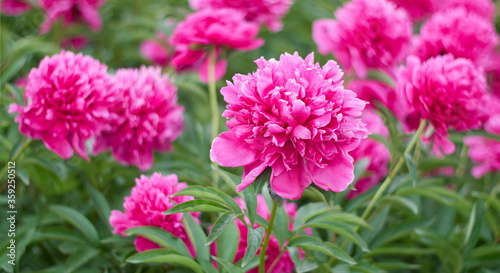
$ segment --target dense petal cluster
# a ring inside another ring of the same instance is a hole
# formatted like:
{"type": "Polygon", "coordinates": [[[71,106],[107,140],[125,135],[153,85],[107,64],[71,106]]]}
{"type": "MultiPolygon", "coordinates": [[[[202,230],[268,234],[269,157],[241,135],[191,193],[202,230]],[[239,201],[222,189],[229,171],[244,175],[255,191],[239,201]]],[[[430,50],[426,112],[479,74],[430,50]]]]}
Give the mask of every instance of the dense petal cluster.
{"type": "Polygon", "coordinates": [[[245,166],[242,182],[238,187],[239,192],[249,185],[268,167],[272,168],[270,183],[274,191],[283,198],[292,199],[299,199],[304,189],[313,182],[324,190],[344,191],[353,179],[353,158],[347,153],[358,145],[360,139],[366,138],[367,131],[360,118],[365,102],[357,98],[355,93],[344,89],[342,79],[343,73],[334,61],[329,61],[322,68],[318,63],[314,63],[314,57],[312,53],[303,59],[296,53],[292,55],[286,53],[278,60],[272,59],[268,61],[263,58],[256,61],[258,67],[256,73],[245,75],[238,74],[221,91],[228,105],[223,117],[232,118],[226,122],[230,131],[221,133],[213,142],[211,152],[211,159],[224,166],[245,166]]]}
{"type": "Polygon", "coordinates": [[[493,20],[495,16],[495,5],[492,0],[442,0],[437,10],[450,10],[456,8],[463,8],[469,12],[474,13],[484,18],[489,20],[493,20]]]}
{"type": "Polygon", "coordinates": [[[111,90],[120,97],[120,101],[109,110],[117,116],[111,123],[111,128],[101,133],[96,139],[94,145],[94,155],[110,148],[114,157],[120,162],[127,164],[135,164],[142,170],[148,170],[153,164],[154,159],[153,150],[162,151],[168,151],[172,149],[171,143],[181,134],[183,127],[183,107],[177,104],[177,88],[169,80],[168,76],[162,76],[160,67],[143,67],[139,69],[120,69],[116,72],[111,90]]]}
{"type": "MultiPolygon", "coordinates": [[[[353,157],[355,163],[365,158],[369,160],[369,162],[365,170],[365,175],[358,180],[354,186],[357,191],[351,191],[347,194],[348,198],[352,198],[368,190],[377,184],[387,175],[390,159],[390,153],[386,146],[382,143],[373,139],[367,138],[368,139],[361,140],[359,146],[349,153],[353,157]]],[[[362,120],[366,125],[369,132],[373,134],[378,134],[388,139],[389,135],[388,130],[380,116],[370,109],[366,109],[363,113],[362,120]]]]}
{"type": "Polygon", "coordinates": [[[270,30],[275,32],[281,30],[282,26],[281,19],[288,11],[294,0],[250,0],[252,1],[244,0],[189,0],[191,7],[196,10],[210,8],[214,9],[227,8],[233,8],[242,11],[245,15],[245,19],[260,24],[265,24],[270,30]]]}
{"type": "MultiPolygon", "coordinates": [[[[209,62],[207,46],[214,46],[217,51],[217,58],[220,57],[222,48],[241,50],[241,51],[252,50],[261,46],[263,43],[263,39],[256,39],[259,29],[259,24],[245,21],[244,17],[244,13],[238,10],[225,8],[226,9],[204,9],[188,15],[186,19],[177,25],[170,39],[170,44],[175,47],[175,53],[170,63],[179,70],[194,68],[200,68],[200,76],[203,81],[208,82],[208,66],[209,62]]],[[[215,72],[217,80],[223,77],[226,71],[227,61],[222,58],[216,64],[215,72]]]]}
{"type": "Polygon", "coordinates": [[[423,24],[420,31],[420,35],[416,36],[413,54],[425,60],[431,57],[450,53],[455,57],[467,58],[480,65],[484,60],[495,48],[499,43],[499,38],[492,23],[488,20],[468,12],[462,8],[454,9],[436,13],[423,24]]]}
{"type": "Polygon", "coordinates": [[[483,106],[486,90],[486,80],[482,71],[475,66],[470,60],[462,58],[455,58],[450,54],[442,56],[434,57],[422,63],[419,59],[413,56],[409,57],[407,61],[407,67],[400,70],[399,89],[411,109],[419,113],[421,117],[430,121],[435,130],[433,137],[435,153],[440,154],[439,147],[447,154],[452,153],[455,148],[453,143],[447,139],[449,126],[458,131],[463,131],[480,128],[482,124],[483,106]]]}
{"type": "Polygon", "coordinates": [[[2,0],[1,3],[1,13],[11,16],[18,16],[23,14],[30,10],[32,8],[31,4],[27,1],[19,0],[2,0]]]}
{"type": "Polygon", "coordinates": [[[395,4],[399,7],[405,9],[410,17],[413,21],[417,21],[423,19],[428,16],[432,14],[436,8],[438,0],[388,0],[395,4]]]}
{"type": "MultiPolygon", "coordinates": [[[[464,143],[469,146],[469,155],[472,161],[479,164],[477,166],[473,167],[471,171],[473,176],[479,179],[487,173],[492,172],[500,171],[500,142],[498,139],[494,139],[482,136],[470,136],[464,138],[464,143]]],[[[485,125],[485,129],[488,133],[500,136],[500,113],[495,116],[491,117],[485,125]]]]}
{"type": "Polygon", "coordinates": [[[26,106],[11,103],[9,113],[20,113],[14,120],[20,124],[20,132],[35,139],[42,139],[48,148],[66,159],[73,155],[74,149],[81,157],[88,158],[85,146],[85,141],[107,128],[107,124],[111,116],[108,109],[114,102],[115,98],[109,90],[111,80],[107,73],[107,67],[91,57],[71,52],[62,51],[61,53],[50,57],[45,57],[40,63],[39,67],[31,70],[25,92],[26,106]]]}
{"type": "MultiPolygon", "coordinates": [[[[136,179],[136,185],[132,188],[130,196],[126,197],[123,204],[124,212],[116,210],[111,211],[111,215],[109,221],[114,230],[113,232],[123,236],[127,236],[122,232],[130,228],[144,226],[154,226],[164,229],[185,242],[194,257],[194,248],[190,241],[183,223],[182,222],[182,213],[167,215],[162,213],[178,204],[195,199],[193,197],[187,196],[170,197],[180,190],[187,187],[186,183],[179,183],[176,174],[164,176],[160,173],[153,173],[150,179],[144,175],[136,179]]],[[[135,241],[135,245],[138,252],[161,247],[155,243],[139,236],[135,241]]],[[[192,215],[197,219],[199,213],[192,215]]]]}
{"type": "Polygon", "coordinates": [[[38,0],[41,8],[46,12],[46,18],[41,27],[41,32],[45,33],[49,31],[54,23],[60,18],[62,18],[65,25],[82,20],[86,22],[90,26],[93,31],[99,31],[102,26],[102,21],[98,12],[98,9],[104,4],[104,0],[38,0]]]}
{"type": "MultiPolygon", "coordinates": [[[[236,218],[235,222],[239,230],[240,234],[239,242],[234,261],[235,263],[244,257],[247,249],[248,227],[247,227],[250,223],[246,218],[247,224],[236,218]]],[[[280,254],[281,250],[280,245],[276,237],[271,234],[269,244],[266,253],[267,258],[265,262],[265,271],[268,272],[269,268],[280,254]]],[[[281,256],[274,267],[272,272],[289,273],[294,272],[295,266],[288,251],[285,251],[281,256]]],[[[264,197],[260,193],[257,197],[257,215],[258,215],[269,221],[270,217],[270,212],[264,197]]],[[[286,212],[291,219],[294,219],[296,214],[297,208],[295,204],[285,202],[284,207],[286,212]]],[[[242,209],[246,209],[245,202],[236,196],[235,201],[240,205],[242,209]]],[[[249,273],[258,273],[258,268],[256,267],[246,272],[249,273]]],[[[291,222],[289,222],[289,227],[292,232],[293,227],[291,222]]],[[[255,228],[260,227],[255,222],[254,227],[255,228]]],[[[260,246],[257,255],[261,252],[260,246]]]]}
{"type": "Polygon", "coordinates": [[[348,70],[352,67],[359,77],[366,78],[368,68],[379,68],[391,72],[395,66],[402,61],[410,49],[412,33],[412,24],[405,11],[384,0],[353,0],[337,10],[335,14],[336,20],[322,19],[316,21],[313,25],[313,39],[317,43],[319,52],[323,54],[333,53],[343,68],[348,70]]]}

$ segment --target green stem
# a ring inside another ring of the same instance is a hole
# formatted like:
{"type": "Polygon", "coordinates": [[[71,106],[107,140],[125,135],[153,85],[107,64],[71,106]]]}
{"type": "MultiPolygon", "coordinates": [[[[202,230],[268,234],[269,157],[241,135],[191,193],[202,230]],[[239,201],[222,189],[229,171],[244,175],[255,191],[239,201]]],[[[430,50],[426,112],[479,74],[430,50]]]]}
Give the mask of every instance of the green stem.
{"type": "MultiPolygon", "coordinates": [[[[9,161],[10,162],[16,161],[18,158],[27,147],[32,141],[32,139],[28,139],[28,140],[23,142],[22,146],[12,157],[9,161]]],[[[0,173],[0,181],[2,181],[7,171],[8,167],[8,162],[4,167],[0,173]]]]}
{"type": "Polygon", "coordinates": [[[466,167],[467,167],[468,155],[469,148],[464,142],[460,155],[460,160],[455,173],[456,176],[461,179],[464,176],[466,167]]]}
{"type": "Polygon", "coordinates": [[[277,203],[273,201],[273,205],[272,209],[268,226],[263,244],[261,248],[260,257],[259,269],[259,273],[265,273],[265,259],[266,253],[273,227],[276,213],[277,209],[277,203]]]}
{"type": "MultiPolygon", "coordinates": [[[[219,131],[219,123],[220,117],[219,117],[217,96],[216,89],[215,71],[216,59],[216,48],[212,47],[209,51],[209,55],[208,56],[209,60],[208,75],[208,81],[210,106],[211,110],[212,119],[211,142],[218,136],[219,131]]],[[[216,170],[212,170],[212,182],[215,188],[218,188],[217,184],[219,176],[216,170]]],[[[211,164],[217,169],[218,165],[215,161],[211,164]]]]}

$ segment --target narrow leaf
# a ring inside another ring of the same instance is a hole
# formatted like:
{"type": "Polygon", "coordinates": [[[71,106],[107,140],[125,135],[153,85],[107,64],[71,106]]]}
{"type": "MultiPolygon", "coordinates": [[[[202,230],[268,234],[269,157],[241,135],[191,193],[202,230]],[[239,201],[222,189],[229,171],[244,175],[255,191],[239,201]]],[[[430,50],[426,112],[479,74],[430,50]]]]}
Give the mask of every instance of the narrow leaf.
{"type": "Polygon", "coordinates": [[[76,228],[82,232],[94,245],[99,245],[99,236],[95,228],[91,222],[83,215],[79,212],[74,209],[67,207],[59,205],[51,205],[50,209],[70,223],[76,228]]]}
{"type": "Polygon", "coordinates": [[[192,200],[182,203],[181,203],[163,213],[167,215],[178,213],[189,212],[196,212],[200,211],[205,212],[227,212],[228,208],[216,202],[207,200],[192,200]]]}
{"type": "Polygon", "coordinates": [[[263,239],[265,233],[265,229],[261,227],[259,227],[255,229],[248,229],[247,245],[247,249],[243,258],[242,265],[243,267],[248,263],[250,262],[257,252],[263,239]]]}
{"type": "Polygon", "coordinates": [[[156,249],[154,250],[150,250],[138,253],[128,258],[127,262],[136,264],[139,263],[157,263],[178,264],[189,268],[198,273],[203,273],[201,266],[192,259],[188,257],[179,254],[175,252],[170,250],[160,249],[156,249]]]}
{"type": "Polygon", "coordinates": [[[210,245],[221,234],[238,216],[237,214],[228,211],[223,214],[219,217],[210,231],[210,233],[208,237],[207,238],[205,245],[210,245]]]}
{"type": "Polygon", "coordinates": [[[166,230],[156,227],[144,226],[140,226],[142,227],[137,227],[128,229],[124,231],[125,234],[130,235],[134,235],[141,236],[156,243],[161,246],[168,249],[174,250],[183,255],[188,257],[192,257],[185,243],[179,238],[174,236],[166,230]]]}

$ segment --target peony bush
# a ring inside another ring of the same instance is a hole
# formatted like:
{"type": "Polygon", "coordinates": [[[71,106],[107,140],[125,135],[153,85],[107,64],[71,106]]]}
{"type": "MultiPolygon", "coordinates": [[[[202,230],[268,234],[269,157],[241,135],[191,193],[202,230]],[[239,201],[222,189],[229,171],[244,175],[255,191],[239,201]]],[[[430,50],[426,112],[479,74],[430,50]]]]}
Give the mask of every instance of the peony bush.
{"type": "Polygon", "coordinates": [[[387,272],[500,272],[500,80],[498,2],[490,0],[360,0],[338,1],[275,0],[231,1],[225,0],[139,1],[67,0],[2,0],[1,5],[0,62],[0,204],[0,266],[2,272],[194,272],[198,273],[387,272]]]}

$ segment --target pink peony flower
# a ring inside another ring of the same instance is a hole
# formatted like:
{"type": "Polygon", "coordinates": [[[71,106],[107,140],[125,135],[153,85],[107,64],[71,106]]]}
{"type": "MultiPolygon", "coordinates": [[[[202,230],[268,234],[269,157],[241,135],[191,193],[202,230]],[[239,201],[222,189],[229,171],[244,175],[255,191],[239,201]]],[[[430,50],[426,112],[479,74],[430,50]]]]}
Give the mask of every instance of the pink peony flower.
{"type": "MultiPolygon", "coordinates": [[[[175,28],[170,40],[170,44],[176,48],[171,64],[179,70],[191,68],[199,69],[200,73],[200,77],[204,82],[208,82],[208,64],[209,60],[206,46],[213,45],[217,51],[217,60],[220,57],[222,48],[241,50],[241,51],[252,50],[261,46],[263,43],[263,39],[256,39],[259,29],[258,24],[245,21],[244,15],[241,11],[232,9],[204,9],[189,15],[188,17],[175,28]]],[[[227,61],[221,57],[216,66],[216,80],[222,79],[226,71],[227,61]]]]}
{"type": "Polygon", "coordinates": [[[349,70],[352,66],[357,76],[363,78],[367,77],[367,69],[372,68],[384,69],[391,74],[395,66],[401,62],[406,55],[411,45],[412,25],[405,11],[397,8],[391,3],[384,0],[355,0],[347,3],[335,12],[336,20],[321,19],[313,23],[313,39],[318,45],[318,51],[323,54],[333,53],[343,68],[349,70]]]}
{"type": "MultiPolygon", "coordinates": [[[[366,175],[359,179],[354,186],[357,191],[350,191],[347,196],[349,198],[353,198],[362,193],[370,189],[386,177],[388,173],[388,167],[390,160],[390,152],[384,144],[372,139],[369,138],[361,140],[359,146],[349,153],[353,157],[355,162],[368,157],[369,163],[365,171],[366,175]]],[[[363,113],[362,120],[366,125],[369,132],[379,134],[388,139],[389,135],[388,130],[380,116],[370,109],[366,109],[363,113]]]]}
{"type": "Polygon", "coordinates": [[[342,72],[334,61],[330,61],[323,67],[314,62],[314,54],[309,54],[304,61],[296,52],[293,56],[285,52],[278,61],[273,59],[267,61],[263,58],[256,61],[258,68],[256,72],[246,75],[237,74],[233,78],[234,83],[229,82],[221,91],[228,105],[222,117],[233,118],[227,121],[229,131],[221,133],[213,142],[211,152],[211,159],[221,165],[230,167],[245,166],[242,182],[237,189],[241,191],[253,182],[266,168],[271,167],[270,185],[277,194],[286,199],[298,199],[306,187],[310,185],[311,181],[324,190],[344,191],[353,180],[353,159],[348,153],[358,145],[360,139],[366,138],[367,131],[360,118],[365,102],[357,98],[355,92],[343,89],[342,72]]]}
{"type": "Polygon", "coordinates": [[[415,42],[413,54],[419,57],[422,61],[435,56],[451,53],[455,58],[467,58],[480,65],[490,53],[499,43],[499,38],[491,22],[474,14],[469,13],[464,9],[460,8],[437,13],[422,25],[419,36],[415,37],[415,42]]]}
{"type": "MultiPolygon", "coordinates": [[[[235,256],[234,263],[243,258],[247,248],[247,244],[248,230],[247,226],[251,223],[246,219],[247,224],[245,224],[240,220],[236,218],[235,222],[240,232],[239,244],[235,256]]],[[[282,250],[276,237],[271,234],[269,244],[266,252],[267,258],[265,262],[265,271],[267,272],[269,268],[274,262],[282,250]]],[[[287,273],[294,272],[295,266],[287,250],[281,257],[274,267],[272,272],[287,273]]],[[[264,198],[262,195],[257,195],[257,214],[269,221],[270,217],[270,213],[264,198]]],[[[294,219],[296,214],[297,208],[295,204],[285,202],[284,207],[286,212],[291,219],[294,219]]],[[[239,204],[242,209],[247,209],[244,203],[238,196],[234,200],[239,204]]],[[[249,273],[258,273],[258,266],[246,272],[249,273]]],[[[289,229],[293,232],[293,226],[291,222],[289,222],[289,229]]],[[[254,225],[254,229],[260,226],[255,223],[254,225]]],[[[260,246],[257,255],[261,252],[260,246]]],[[[301,255],[303,255],[303,251],[299,250],[301,255]]]]}
{"type": "Polygon", "coordinates": [[[46,13],[46,18],[41,27],[41,33],[43,34],[49,31],[54,23],[60,18],[62,18],[65,25],[82,20],[86,22],[90,26],[93,31],[99,31],[102,26],[102,21],[98,12],[98,10],[105,0],[38,0],[40,6],[46,13]]]}
{"type": "Polygon", "coordinates": [[[420,113],[421,119],[428,119],[436,131],[432,137],[434,141],[434,152],[439,155],[441,148],[445,154],[454,153],[455,145],[447,139],[448,133],[448,127],[461,131],[480,128],[483,113],[482,109],[486,92],[486,80],[481,70],[477,68],[470,60],[462,58],[455,58],[450,54],[442,56],[434,57],[422,63],[414,56],[409,57],[407,61],[407,68],[402,68],[400,72],[399,89],[411,109],[420,113]]]}
{"type": "Polygon", "coordinates": [[[29,74],[28,81],[24,95],[27,101],[26,106],[11,103],[9,113],[20,113],[14,120],[20,124],[20,132],[34,139],[41,139],[49,149],[66,159],[71,157],[74,149],[82,157],[88,159],[85,145],[85,141],[107,128],[107,123],[110,117],[108,109],[113,103],[114,97],[109,90],[110,79],[107,73],[107,67],[103,64],[89,56],[84,56],[80,53],[76,55],[72,52],[64,51],[51,57],[45,57],[40,63],[39,68],[33,68],[29,74]]]}
{"type": "MultiPolygon", "coordinates": [[[[143,175],[136,179],[136,185],[132,188],[130,196],[126,197],[123,205],[124,212],[116,210],[111,211],[110,224],[114,228],[113,232],[122,236],[126,236],[123,232],[128,229],[143,226],[154,226],[164,229],[185,242],[193,257],[195,256],[195,251],[192,244],[189,239],[184,225],[182,222],[182,213],[167,215],[162,213],[178,204],[195,199],[189,196],[170,197],[180,190],[187,187],[187,183],[179,183],[176,175],[172,174],[164,177],[161,173],[153,173],[150,179],[143,175]]],[[[161,247],[157,244],[145,238],[138,236],[135,241],[136,250],[140,252],[161,247]]],[[[197,221],[199,213],[191,213],[197,221]]]]}
{"type": "Polygon", "coordinates": [[[183,127],[183,107],[177,104],[177,89],[169,80],[168,76],[161,76],[161,68],[143,67],[139,69],[118,69],[114,78],[112,89],[122,100],[110,110],[118,117],[111,124],[111,128],[101,133],[96,139],[94,145],[94,155],[110,148],[114,157],[120,162],[126,164],[135,164],[142,170],[147,170],[153,165],[154,159],[153,150],[162,151],[168,151],[172,149],[171,143],[181,134],[183,127]]]}
{"type": "Polygon", "coordinates": [[[209,8],[215,9],[228,8],[236,9],[242,11],[245,15],[245,19],[260,24],[265,24],[271,31],[275,32],[281,30],[282,28],[281,18],[286,14],[293,3],[293,0],[254,0],[250,1],[242,0],[189,0],[190,4],[193,9],[197,10],[209,8]]]}
{"type": "Polygon", "coordinates": [[[75,37],[64,39],[61,43],[61,47],[64,48],[71,48],[78,51],[81,50],[88,44],[89,40],[87,37],[81,36],[77,36],[75,37]]]}
{"type": "Polygon", "coordinates": [[[432,14],[435,10],[437,5],[437,1],[441,0],[388,0],[393,3],[397,6],[406,10],[412,21],[418,21],[423,19],[432,14]]]}
{"type": "Polygon", "coordinates": [[[491,93],[498,98],[500,98],[500,52],[496,51],[492,51],[489,55],[486,59],[486,60],[483,64],[487,77],[490,90],[491,93]]]}
{"type": "Polygon", "coordinates": [[[30,3],[26,1],[20,0],[2,0],[1,3],[1,13],[11,16],[19,16],[25,13],[30,10],[31,10],[32,7],[30,3]]]}
{"type": "Polygon", "coordinates": [[[490,0],[442,0],[439,6],[438,10],[442,11],[446,10],[450,10],[456,8],[464,8],[469,12],[474,13],[481,17],[491,21],[495,18],[495,4],[490,0]]]}
{"type": "MultiPolygon", "coordinates": [[[[464,138],[464,143],[470,147],[469,154],[472,161],[479,164],[477,166],[473,167],[471,171],[473,176],[479,179],[487,173],[492,172],[500,171],[500,141],[498,140],[482,136],[470,136],[464,138]]],[[[485,130],[489,133],[497,135],[500,135],[500,113],[495,116],[491,117],[485,125],[485,130]]]]}
{"type": "Polygon", "coordinates": [[[169,58],[169,54],[165,46],[168,45],[168,40],[166,36],[161,32],[156,32],[157,40],[145,40],[141,45],[139,50],[141,54],[145,59],[154,63],[155,65],[164,66],[167,64],[169,58]]]}

